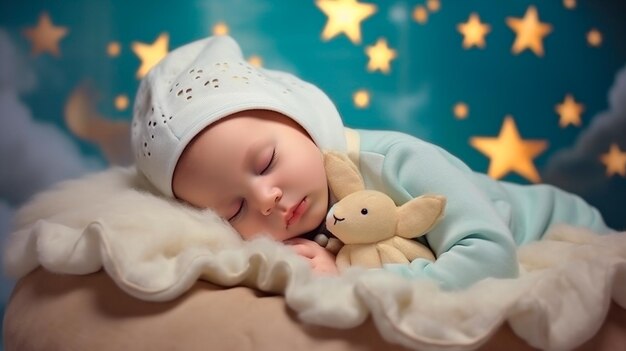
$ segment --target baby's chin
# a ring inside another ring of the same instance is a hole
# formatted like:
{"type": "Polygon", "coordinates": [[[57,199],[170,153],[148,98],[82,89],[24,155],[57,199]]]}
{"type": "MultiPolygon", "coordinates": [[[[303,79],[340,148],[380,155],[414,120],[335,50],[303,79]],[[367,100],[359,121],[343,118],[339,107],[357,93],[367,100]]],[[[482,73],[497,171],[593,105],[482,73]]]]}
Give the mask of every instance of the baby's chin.
{"type": "Polygon", "coordinates": [[[297,237],[302,236],[313,238],[317,234],[319,234],[325,221],[326,216],[324,212],[324,214],[315,218],[311,218],[311,221],[309,225],[296,232],[293,237],[297,237]]]}

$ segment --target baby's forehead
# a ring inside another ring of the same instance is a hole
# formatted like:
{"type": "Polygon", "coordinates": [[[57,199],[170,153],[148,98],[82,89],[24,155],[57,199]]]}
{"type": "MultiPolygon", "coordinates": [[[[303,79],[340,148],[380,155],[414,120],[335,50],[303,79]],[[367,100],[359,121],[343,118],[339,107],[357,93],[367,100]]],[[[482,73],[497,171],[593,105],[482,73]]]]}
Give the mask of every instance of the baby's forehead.
{"type": "Polygon", "coordinates": [[[258,162],[261,154],[273,146],[274,139],[270,133],[264,133],[262,129],[254,128],[244,130],[240,128],[220,128],[226,125],[204,132],[194,139],[182,154],[178,161],[177,170],[187,175],[195,181],[210,182],[219,184],[237,180],[238,175],[247,171],[258,162]]]}

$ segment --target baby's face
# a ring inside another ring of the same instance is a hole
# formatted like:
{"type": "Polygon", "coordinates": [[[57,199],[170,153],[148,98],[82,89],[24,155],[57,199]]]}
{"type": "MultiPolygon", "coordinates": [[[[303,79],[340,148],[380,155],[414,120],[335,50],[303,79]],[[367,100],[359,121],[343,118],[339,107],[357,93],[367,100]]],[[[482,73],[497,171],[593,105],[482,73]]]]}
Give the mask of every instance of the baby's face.
{"type": "Polygon", "coordinates": [[[199,134],[187,147],[178,162],[173,179],[173,191],[176,197],[200,208],[210,208],[229,221],[245,240],[259,233],[267,233],[277,240],[283,241],[313,230],[325,219],[328,205],[328,190],[322,153],[300,126],[289,118],[276,112],[253,110],[238,113],[216,123],[199,134]]]}

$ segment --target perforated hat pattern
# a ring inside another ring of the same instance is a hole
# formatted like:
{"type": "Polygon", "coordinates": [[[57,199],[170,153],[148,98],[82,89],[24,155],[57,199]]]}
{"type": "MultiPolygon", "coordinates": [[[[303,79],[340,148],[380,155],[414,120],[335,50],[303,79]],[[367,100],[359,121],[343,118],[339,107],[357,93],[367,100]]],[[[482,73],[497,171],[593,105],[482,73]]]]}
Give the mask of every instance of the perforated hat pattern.
{"type": "Polygon", "coordinates": [[[334,105],[326,95],[316,87],[288,73],[256,68],[245,61],[237,43],[229,36],[216,36],[190,43],[171,52],[151,70],[141,83],[136,97],[133,115],[131,139],[135,159],[138,169],[166,196],[173,196],[171,185],[173,173],[178,159],[186,146],[199,132],[214,122],[236,112],[253,109],[267,109],[281,113],[295,120],[305,129],[320,148],[326,149],[345,150],[345,141],[341,119],[334,105]]]}

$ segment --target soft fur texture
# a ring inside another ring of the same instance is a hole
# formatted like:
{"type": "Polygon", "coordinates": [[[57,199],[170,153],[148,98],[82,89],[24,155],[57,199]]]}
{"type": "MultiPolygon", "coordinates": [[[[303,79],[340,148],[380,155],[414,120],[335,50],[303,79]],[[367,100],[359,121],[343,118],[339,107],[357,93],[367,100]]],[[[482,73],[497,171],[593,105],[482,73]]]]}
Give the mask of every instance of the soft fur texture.
{"type": "Polygon", "coordinates": [[[563,226],[555,228],[541,241],[519,248],[519,261],[525,272],[518,278],[508,280],[486,279],[463,291],[445,293],[429,281],[409,281],[387,271],[352,268],[340,277],[314,277],[304,260],[282,245],[263,238],[248,242],[243,242],[230,227],[209,211],[200,211],[154,195],[153,190],[134,168],[115,168],[83,178],[66,182],[36,197],[17,213],[16,230],[9,239],[4,254],[5,271],[15,277],[21,277],[40,265],[54,272],[74,274],[87,274],[103,268],[123,290],[140,299],[156,301],[171,300],[183,293],[199,278],[224,286],[245,285],[265,291],[283,293],[288,304],[302,321],[337,328],[352,328],[371,316],[382,336],[389,341],[415,349],[452,350],[473,349],[485,342],[502,323],[509,322],[516,334],[533,346],[544,349],[571,349],[589,339],[602,323],[612,299],[626,309],[626,234],[598,236],[585,230],[563,226]]]}

